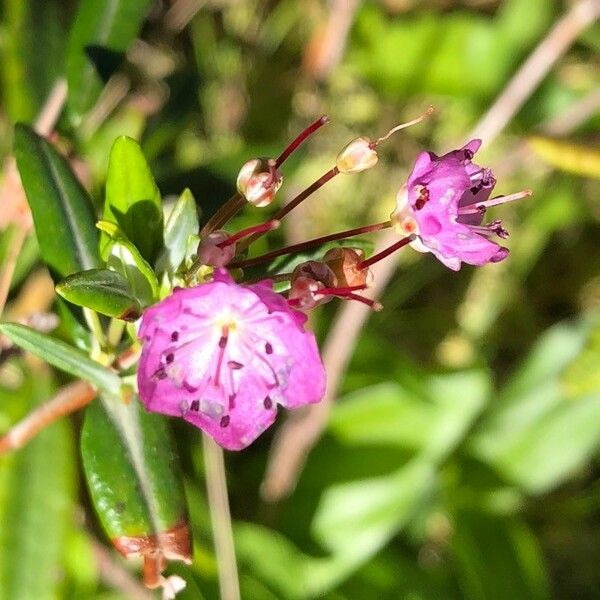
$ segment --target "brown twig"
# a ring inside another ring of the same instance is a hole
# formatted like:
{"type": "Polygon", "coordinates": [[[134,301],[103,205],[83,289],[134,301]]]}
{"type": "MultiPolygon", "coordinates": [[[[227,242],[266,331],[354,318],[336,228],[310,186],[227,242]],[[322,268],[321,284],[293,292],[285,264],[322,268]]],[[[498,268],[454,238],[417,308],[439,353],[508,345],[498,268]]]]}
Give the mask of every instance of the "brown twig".
{"type": "Polygon", "coordinates": [[[54,397],[34,410],[9,430],[7,434],[0,438],[0,454],[21,448],[40,431],[60,418],[77,410],[90,403],[96,395],[94,388],[85,381],[77,381],[63,387],[54,397]]]}
{"type": "Polygon", "coordinates": [[[556,61],[565,53],[581,33],[600,16],[600,0],[580,0],[563,16],[557,22],[520,67],[493,104],[471,133],[469,138],[481,138],[485,144],[496,138],[523,105],[547,74],[556,61]]]}

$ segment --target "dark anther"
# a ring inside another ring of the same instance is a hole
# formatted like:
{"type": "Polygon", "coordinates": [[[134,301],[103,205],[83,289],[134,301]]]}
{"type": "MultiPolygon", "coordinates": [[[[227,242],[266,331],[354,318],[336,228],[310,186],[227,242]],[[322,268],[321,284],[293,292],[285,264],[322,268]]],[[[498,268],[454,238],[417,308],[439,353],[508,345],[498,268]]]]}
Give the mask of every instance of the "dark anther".
{"type": "Polygon", "coordinates": [[[226,427],[229,425],[230,421],[230,416],[228,415],[226,415],[222,417],[220,421],[220,426],[222,427],[226,427]]]}
{"type": "Polygon", "coordinates": [[[177,331],[173,331],[171,335],[171,341],[173,342],[177,342],[179,337],[179,333],[177,331]]]}
{"type": "Polygon", "coordinates": [[[243,364],[237,361],[231,360],[227,362],[229,368],[233,370],[238,370],[243,368],[244,366],[243,364]]]}
{"type": "Polygon", "coordinates": [[[464,156],[466,160],[470,160],[473,158],[474,154],[470,149],[464,149],[464,156]]]}
{"type": "Polygon", "coordinates": [[[483,188],[480,186],[472,186],[474,187],[470,188],[470,192],[474,195],[475,195],[483,188]]]}
{"type": "Polygon", "coordinates": [[[162,380],[166,378],[167,377],[167,373],[166,373],[163,368],[159,369],[154,373],[154,377],[159,380],[162,380]]]}
{"type": "Polygon", "coordinates": [[[227,336],[223,336],[219,339],[219,343],[218,344],[221,349],[225,348],[227,344],[227,336]]]}
{"type": "Polygon", "coordinates": [[[273,403],[270,397],[268,395],[264,400],[263,402],[265,409],[269,410],[272,409],[273,405],[273,403]]]}
{"type": "Polygon", "coordinates": [[[273,353],[273,348],[272,346],[268,341],[265,345],[265,350],[266,354],[270,354],[269,355],[273,353]]]}
{"type": "Polygon", "coordinates": [[[232,410],[235,406],[235,402],[236,394],[234,393],[229,395],[229,410],[232,410]]]}
{"type": "Polygon", "coordinates": [[[186,380],[183,380],[182,385],[184,389],[188,392],[196,392],[197,390],[197,388],[188,383],[186,380]]]}
{"type": "Polygon", "coordinates": [[[173,353],[169,353],[165,356],[165,360],[168,365],[174,361],[174,355],[173,353]]]}
{"type": "Polygon", "coordinates": [[[199,400],[196,399],[191,402],[190,409],[192,411],[198,412],[199,410],[200,403],[199,400]]]}
{"type": "Polygon", "coordinates": [[[421,210],[429,200],[429,192],[428,188],[424,187],[422,187],[420,191],[419,196],[416,201],[415,203],[415,207],[417,210],[421,210]]]}

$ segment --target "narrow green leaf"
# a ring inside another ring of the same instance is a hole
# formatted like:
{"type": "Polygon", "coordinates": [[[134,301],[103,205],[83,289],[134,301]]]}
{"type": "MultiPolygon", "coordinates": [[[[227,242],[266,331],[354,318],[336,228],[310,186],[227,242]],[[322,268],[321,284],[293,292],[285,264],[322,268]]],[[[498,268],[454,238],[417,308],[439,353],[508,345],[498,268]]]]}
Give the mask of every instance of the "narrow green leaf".
{"type": "Polygon", "coordinates": [[[115,395],[120,395],[121,381],[117,374],[106,367],[91,359],[84,353],[66,343],[39,332],[26,326],[12,323],[0,323],[0,333],[5,335],[18,346],[45,360],[54,366],[74,376],[88,381],[97,387],[115,395]]]}
{"type": "Polygon", "coordinates": [[[95,221],[91,200],[66,162],[47,141],[26,126],[18,124],[15,129],[15,153],[21,178],[33,216],[41,254],[57,281],[75,272],[96,267],[99,263],[98,248],[98,233],[94,225],[95,221]]]}
{"type": "Polygon", "coordinates": [[[185,258],[188,239],[193,235],[197,234],[199,229],[198,209],[194,197],[189,189],[185,189],[179,198],[167,220],[164,233],[164,239],[165,247],[157,262],[157,272],[175,272],[179,267],[185,258]]]}
{"type": "MultiPolygon", "coordinates": [[[[53,600],[63,596],[63,580],[56,575],[62,571],[66,532],[72,518],[75,486],[73,446],[68,423],[63,420],[55,423],[41,432],[24,448],[12,454],[0,458],[0,585],[0,599],[5,600],[53,600]]],[[[21,416],[49,398],[54,391],[54,387],[43,372],[26,372],[25,384],[19,389],[10,391],[7,398],[2,397],[2,409],[7,410],[7,403],[18,403],[21,416]]]]}
{"type": "Polygon", "coordinates": [[[32,121],[38,113],[57,79],[62,75],[66,21],[61,15],[62,8],[58,3],[35,0],[4,0],[3,5],[3,15],[2,58],[0,69],[2,85],[3,107],[11,122],[22,121],[32,121]]]}
{"type": "MultiPolygon", "coordinates": [[[[159,415],[146,412],[136,396],[127,404],[104,396],[101,401],[87,406],[81,441],[81,446],[84,468],[92,499],[105,530],[110,538],[123,553],[127,554],[128,540],[132,538],[143,538],[163,549],[168,542],[166,533],[178,531],[187,539],[187,511],[178,457],[169,431],[167,419],[159,415]]],[[[187,551],[183,546],[178,552],[181,558],[187,557],[187,551]]]]}
{"type": "Polygon", "coordinates": [[[75,125],[79,125],[82,117],[95,104],[102,87],[102,81],[95,67],[86,54],[86,48],[101,47],[116,55],[125,51],[138,34],[152,0],[83,0],[79,5],[68,43],[66,65],[69,94],[68,105],[75,125]]]}
{"type": "Polygon", "coordinates": [[[136,247],[147,261],[152,264],[163,245],[163,220],[161,199],[160,194],[139,144],[131,138],[123,136],[116,140],[111,150],[107,178],[103,219],[117,225],[124,234],[136,247]]]}
{"type": "Polygon", "coordinates": [[[133,294],[126,278],[119,273],[106,269],[93,269],[73,274],[56,286],[57,293],[70,302],[79,306],[86,307],[105,315],[131,321],[136,320],[141,313],[141,305],[133,294]]]}

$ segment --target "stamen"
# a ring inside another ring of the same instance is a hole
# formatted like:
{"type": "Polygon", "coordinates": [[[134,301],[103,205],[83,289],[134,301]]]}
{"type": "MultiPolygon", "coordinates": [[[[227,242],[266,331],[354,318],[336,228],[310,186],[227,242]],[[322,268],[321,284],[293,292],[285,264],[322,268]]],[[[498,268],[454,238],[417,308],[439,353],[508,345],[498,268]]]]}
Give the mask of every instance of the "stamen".
{"type": "Polygon", "coordinates": [[[357,264],[357,270],[362,270],[370,267],[377,262],[385,258],[389,255],[406,245],[415,238],[412,236],[408,236],[403,238],[389,247],[365,260],[357,264]]]}
{"type": "Polygon", "coordinates": [[[224,415],[220,420],[220,426],[224,428],[228,426],[230,422],[230,416],[228,415],[224,415]]]}
{"type": "Polygon", "coordinates": [[[220,387],[220,377],[222,365],[227,344],[228,340],[228,327],[223,325],[222,331],[222,335],[218,343],[219,349],[219,353],[217,359],[216,372],[214,382],[215,387],[220,387]]]}
{"type": "Polygon", "coordinates": [[[405,123],[397,125],[391,129],[383,136],[372,142],[371,142],[370,146],[372,149],[382,142],[386,140],[390,137],[396,132],[421,122],[430,116],[434,111],[434,106],[429,106],[427,110],[417,118],[405,123]]]}
{"type": "Polygon", "coordinates": [[[230,245],[245,237],[258,233],[262,234],[278,228],[281,223],[277,220],[273,219],[263,223],[244,229],[232,235],[229,238],[215,245],[222,249],[229,245],[230,245]]]}
{"type": "Polygon", "coordinates": [[[352,300],[357,301],[366,305],[377,313],[383,309],[383,305],[377,301],[361,296],[357,294],[350,293],[346,295],[343,298],[352,300]]]}
{"type": "Polygon", "coordinates": [[[498,205],[532,196],[533,192],[531,189],[525,189],[525,190],[518,192],[505,196],[498,196],[489,200],[479,203],[478,202],[478,207],[483,207],[487,208],[498,205]]]}
{"type": "Polygon", "coordinates": [[[291,142],[288,145],[276,160],[274,164],[277,169],[299,146],[321,127],[329,122],[329,116],[323,115],[318,119],[306,128],[291,142]]]}
{"type": "Polygon", "coordinates": [[[171,334],[171,338],[170,338],[172,342],[177,342],[179,337],[179,333],[177,331],[173,331],[171,334]]]}
{"type": "Polygon", "coordinates": [[[304,242],[286,247],[249,259],[230,263],[229,268],[245,268],[250,267],[267,262],[280,256],[306,250],[328,242],[352,237],[358,235],[382,230],[391,226],[391,221],[388,220],[383,222],[340,232],[317,238],[304,242]]]}
{"type": "Polygon", "coordinates": [[[194,412],[199,412],[200,404],[199,400],[197,399],[195,400],[193,400],[190,405],[190,410],[194,412]]]}
{"type": "Polygon", "coordinates": [[[263,400],[263,404],[265,408],[265,409],[269,410],[272,409],[273,405],[272,399],[268,396],[263,400]]]}

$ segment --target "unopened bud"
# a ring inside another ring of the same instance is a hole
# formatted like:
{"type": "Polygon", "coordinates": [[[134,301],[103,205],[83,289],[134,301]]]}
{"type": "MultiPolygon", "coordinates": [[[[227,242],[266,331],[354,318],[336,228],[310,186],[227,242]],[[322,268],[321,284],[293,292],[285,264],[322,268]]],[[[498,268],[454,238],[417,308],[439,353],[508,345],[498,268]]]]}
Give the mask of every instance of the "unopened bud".
{"type": "Polygon", "coordinates": [[[365,258],[365,254],[361,249],[349,248],[333,248],[324,255],[323,260],[327,266],[331,269],[335,276],[339,287],[369,286],[373,280],[373,276],[368,268],[359,269],[359,265],[365,258]]]}
{"type": "Polygon", "coordinates": [[[369,139],[364,137],[360,137],[353,140],[343,148],[336,158],[336,167],[340,173],[349,174],[358,173],[369,169],[375,166],[378,161],[378,156],[375,150],[375,147],[369,139]]]}
{"type": "Polygon", "coordinates": [[[241,168],[237,178],[237,188],[239,193],[245,197],[247,201],[257,207],[263,207],[270,204],[282,183],[282,176],[276,165],[276,160],[268,158],[260,158],[247,161],[241,168]]]}
{"type": "Polygon", "coordinates": [[[203,264],[217,268],[226,266],[234,258],[236,251],[236,243],[222,245],[222,243],[228,240],[232,235],[222,230],[218,230],[211,233],[200,241],[197,253],[199,259],[203,264]]]}

